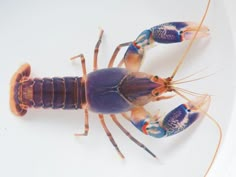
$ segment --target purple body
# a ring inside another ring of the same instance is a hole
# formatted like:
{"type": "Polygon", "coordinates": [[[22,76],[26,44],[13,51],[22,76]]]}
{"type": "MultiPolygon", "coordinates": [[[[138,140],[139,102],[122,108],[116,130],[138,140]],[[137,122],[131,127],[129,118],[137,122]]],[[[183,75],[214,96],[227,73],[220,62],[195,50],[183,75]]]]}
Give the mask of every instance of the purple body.
{"type": "MultiPolygon", "coordinates": [[[[67,109],[77,109],[82,108],[82,105],[85,104],[85,99],[84,84],[81,77],[65,77],[59,78],[55,77],[53,78],[46,78],[40,79],[36,78],[34,79],[30,79],[22,83],[17,84],[16,86],[15,93],[18,93],[18,90],[22,90],[22,101],[28,105],[30,107],[38,107],[58,109],[58,108],[67,109]],[[32,88],[33,95],[31,100],[31,97],[27,96],[31,88],[32,88]]],[[[19,101],[18,97],[15,97],[15,101],[18,103],[19,101]]]]}
{"type": "Polygon", "coordinates": [[[152,76],[139,72],[129,72],[128,70],[120,68],[109,68],[95,71],[88,74],[86,80],[80,77],[60,77],[37,79],[39,78],[30,79],[22,83],[15,84],[15,102],[20,103],[18,92],[22,95],[22,101],[30,107],[38,107],[58,109],[58,108],[67,109],[79,109],[87,105],[89,110],[94,112],[106,114],[120,113],[129,111],[132,107],[144,105],[149,102],[152,97],[152,90],[159,86],[158,84],[151,81],[150,78],[152,76]]]}
{"type": "Polygon", "coordinates": [[[150,101],[149,98],[151,98],[151,91],[157,87],[158,85],[150,80],[149,75],[140,72],[134,73],[129,73],[128,70],[119,68],[112,68],[108,69],[104,69],[98,70],[87,75],[87,79],[86,86],[86,96],[89,109],[94,112],[103,113],[119,113],[128,111],[134,106],[139,106],[138,101],[142,104],[146,104],[146,102],[150,101]]]}
{"type": "Polygon", "coordinates": [[[122,94],[119,89],[121,83],[128,73],[128,71],[124,69],[116,68],[113,68],[109,69],[104,69],[98,70],[89,74],[88,73],[86,87],[87,98],[87,102],[91,111],[101,113],[117,113],[129,111],[132,106],[122,94]]]}

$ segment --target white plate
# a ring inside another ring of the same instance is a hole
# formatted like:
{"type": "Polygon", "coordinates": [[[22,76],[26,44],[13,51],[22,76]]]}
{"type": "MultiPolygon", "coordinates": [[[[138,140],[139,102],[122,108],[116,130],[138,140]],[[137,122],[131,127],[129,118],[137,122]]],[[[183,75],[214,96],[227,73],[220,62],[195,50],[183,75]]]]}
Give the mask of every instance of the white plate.
{"type": "MultiPolygon", "coordinates": [[[[148,2],[143,0],[137,1],[108,1],[104,0],[95,2],[91,1],[70,1],[64,2],[50,1],[27,2],[29,1],[2,2],[0,10],[1,27],[0,32],[1,38],[0,45],[1,51],[0,55],[1,61],[1,87],[0,143],[0,163],[2,176],[39,176],[50,177],[55,176],[59,177],[92,176],[133,176],[137,177],[146,176],[154,176],[169,177],[173,176],[190,177],[196,177],[203,176],[212,158],[219,137],[217,129],[207,117],[184,132],[176,136],[163,139],[155,139],[146,136],[137,131],[131,124],[122,119],[122,124],[138,139],[156,153],[160,161],[154,159],[128,139],[108,118],[107,123],[115,139],[126,157],[125,161],[120,160],[101,127],[96,114],[90,113],[90,131],[88,137],[77,138],[73,137],[73,133],[83,131],[83,111],[41,110],[30,110],[24,118],[20,119],[13,116],[9,110],[8,98],[10,77],[22,63],[28,62],[32,65],[32,77],[72,76],[81,75],[80,61],[71,64],[68,58],[79,53],[84,53],[88,71],[91,71],[94,46],[97,40],[100,26],[106,31],[99,55],[99,67],[106,67],[109,59],[115,48],[120,43],[135,39],[142,30],[165,22],[176,21],[199,21],[202,16],[206,6],[206,1],[169,1],[152,0],[148,2]]],[[[180,78],[193,73],[206,67],[208,68],[198,75],[203,76],[214,73],[211,77],[181,86],[192,91],[213,94],[212,103],[209,112],[221,125],[224,134],[226,134],[231,116],[233,100],[233,69],[235,65],[233,54],[232,37],[224,10],[222,2],[215,0],[211,5],[205,24],[210,28],[210,37],[196,41],[187,59],[176,78],[180,78]]],[[[157,74],[164,77],[169,76],[188,43],[184,43],[177,45],[158,45],[147,53],[146,58],[141,70],[148,73],[157,74]]],[[[175,106],[184,100],[176,98],[171,100],[156,103],[152,103],[147,106],[154,114],[159,108],[164,114],[175,106]]],[[[227,164],[222,164],[220,172],[216,170],[208,176],[217,176],[224,173],[227,164]]],[[[120,59],[126,50],[122,50],[119,56],[120,59]]]]}

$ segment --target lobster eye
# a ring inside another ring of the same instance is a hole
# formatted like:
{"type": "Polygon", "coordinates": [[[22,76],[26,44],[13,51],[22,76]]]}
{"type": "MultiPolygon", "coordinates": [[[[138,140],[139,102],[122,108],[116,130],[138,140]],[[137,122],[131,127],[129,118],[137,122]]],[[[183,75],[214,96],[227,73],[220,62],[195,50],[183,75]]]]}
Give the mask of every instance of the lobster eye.
{"type": "Polygon", "coordinates": [[[152,92],[153,97],[154,96],[156,96],[160,95],[160,91],[159,93],[158,89],[154,89],[152,92]]]}
{"type": "Polygon", "coordinates": [[[155,75],[157,76],[153,76],[152,79],[153,82],[156,82],[160,79],[159,76],[155,75]]]}

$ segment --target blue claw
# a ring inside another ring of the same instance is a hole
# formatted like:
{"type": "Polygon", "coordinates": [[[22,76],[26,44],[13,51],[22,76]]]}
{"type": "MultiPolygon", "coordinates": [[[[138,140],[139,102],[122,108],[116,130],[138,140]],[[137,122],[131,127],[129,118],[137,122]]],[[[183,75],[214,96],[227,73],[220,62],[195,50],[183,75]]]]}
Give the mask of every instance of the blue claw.
{"type": "Polygon", "coordinates": [[[182,104],[167,114],[164,119],[162,123],[162,127],[167,131],[167,136],[170,136],[178,133],[184,130],[194,123],[197,119],[201,119],[205,114],[203,113],[207,112],[208,109],[210,104],[210,96],[206,95],[204,96],[202,96],[198,97],[194,100],[185,104],[182,104]]]}
{"type": "MultiPolygon", "coordinates": [[[[137,38],[134,42],[130,44],[124,56],[124,62],[127,69],[131,71],[138,71],[141,65],[144,54],[146,47],[155,42],[160,43],[166,44],[182,42],[183,41],[192,39],[198,28],[198,24],[191,22],[171,22],[155,26],[147,30],[144,30],[137,38]]],[[[203,26],[202,26],[199,31],[197,37],[198,38],[204,37],[209,35],[208,33],[209,29],[207,27],[203,26]]]]}
{"type": "MultiPolygon", "coordinates": [[[[160,43],[174,43],[181,42],[185,40],[189,40],[193,37],[196,32],[198,28],[198,24],[191,22],[169,22],[171,23],[167,23],[156,26],[151,28],[152,36],[154,41],[160,43]]],[[[207,27],[203,26],[202,26],[199,31],[197,38],[208,36],[208,32],[209,30],[207,27]]]]}
{"type": "Polygon", "coordinates": [[[182,104],[177,107],[167,114],[164,118],[164,119],[153,120],[153,117],[143,108],[136,108],[136,109],[132,111],[131,120],[130,120],[135,127],[145,134],[152,136],[156,138],[161,138],[161,137],[174,135],[184,130],[194,123],[196,120],[201,119],[205,115],[204,113],[208,110],[210,103],[210,96],[206,95],[204,96],[198,97],[194,100],[185,104],[182,104]]]}

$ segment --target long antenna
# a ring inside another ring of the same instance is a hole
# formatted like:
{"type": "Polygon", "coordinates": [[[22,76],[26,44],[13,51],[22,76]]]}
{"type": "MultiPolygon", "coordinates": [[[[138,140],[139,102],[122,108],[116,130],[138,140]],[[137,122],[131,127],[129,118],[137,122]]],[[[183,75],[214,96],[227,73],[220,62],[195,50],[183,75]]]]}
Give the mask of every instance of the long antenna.
{"type": "Polygon", "coordinates": [[[174,81],[172,82],[174,85],[186,83],[192,82],[204,79],[209,77],[215,74],[216,73],[214,73],[204,76],[196,78],[189,80],[184,80],[186,81],[182,80],[184,81],[177,81],[179,82],[174,81]]]}
{"type": "Polygon", "coordinates": [[[211,115],[204,111],[198,106],[194,104],[193,104],[191,100],[179,92],[175,90],[174,91],[174,92],[184,99],[188,101],[192,104],[197,108],[211,120],[216,126],[219,131],[219,138],[214,154],[212,159],[204,175],[204,177],[206,177],[208,174],[210,170],[211,169],[214,162],[218,153],[222,140],[222,130],[220,125],[211,115]]]}
{"type": "Polygon", "coordinates": [[[208,68],[206,67],[194,73],[188,75],[184,77],[173,81],[175,83],[181,81],[182,81],[196,75],[206,70],[208,68]]]}
{"type": "Polygon", "coordinates": [[[186,58],[186,57],[190,50],[199,32],[206,17],[210,4],[211,0],[208,0],[208,3],[206,9],[202,18],[196,32],[195,33],[188,46],[180,59],[177,66],[176,67],[170,78],[173,79],[175,76],[180,67],[183,63],[186,58]]]}

